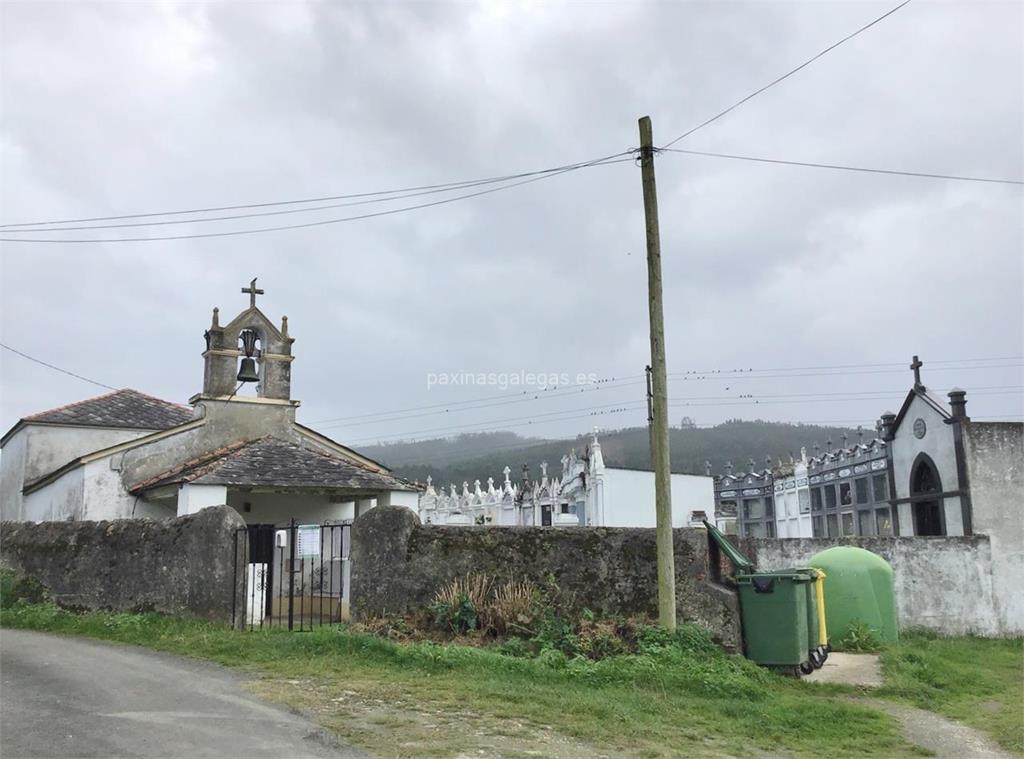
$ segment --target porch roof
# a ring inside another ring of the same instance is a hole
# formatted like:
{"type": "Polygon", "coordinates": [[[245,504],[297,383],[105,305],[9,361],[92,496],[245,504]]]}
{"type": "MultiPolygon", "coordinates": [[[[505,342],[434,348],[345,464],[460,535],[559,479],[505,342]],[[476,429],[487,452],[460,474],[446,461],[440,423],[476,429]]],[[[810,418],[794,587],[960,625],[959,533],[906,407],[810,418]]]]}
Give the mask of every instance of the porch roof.
{"type": "Polygon", "coordinates": [[[265,488],[376,491],[417,490],[413,485],[395,476],[370,470],[321,450],[274,438],[267,437],[252,441],[245,441],[225,447],[149,479],[131,488],[131,493],[136,494],[173,484],[185,483],[265,488]]]}

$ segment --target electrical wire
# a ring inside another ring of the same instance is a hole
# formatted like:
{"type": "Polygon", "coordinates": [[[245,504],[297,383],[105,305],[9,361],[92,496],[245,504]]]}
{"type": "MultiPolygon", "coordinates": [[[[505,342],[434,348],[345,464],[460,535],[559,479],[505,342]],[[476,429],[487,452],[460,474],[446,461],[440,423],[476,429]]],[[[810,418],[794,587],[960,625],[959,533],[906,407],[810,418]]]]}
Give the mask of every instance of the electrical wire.
{"type": "MultiPolygon", "coordinates": [[[[596,166],[632,161],[631,157],[618,157],[628,155],[628,150],[588,162],[572,165],[541,175],[491,188],[444,199],[397,208],[357,215],[296,224],[240,230],[146,237],[55,239],[0,238],[0,242],[31,243],[66,243],[70,244],[91,243],[146,242],[228,237],[316,227],[385,216],[442,205],[489,194],[558,176],[566,173],[596,166]]],[[[5,235],[19,230],[4,230],[5,235]]]]}
{"type": "Polygon", "coordinates": [[[844,165],[785,160],[732,154],[671,148],[663,148],[663,152],[668,152],[692,155],[772,164],[878,174],[974,182],[1017,185],[1024,185],[1024,180],[1019,180],[919,172],[861,167],[844,165]]]}
{"type": "MultiPolygon", "coordinates": [[[[503,393],[464,400],[454,400],[450,403],[444,404],[433,404],[429,406],[418,406],[408,409],[395,409],[391,411],[381,411],[344,417],[333,417],[329,419],[320,419],[308,424],[325,424],[329,422],[343,422],[355,419],[365,419],[369,417],[386,416],[393,414],[405,414],[412,411],[425,411],[429,409],[442,409],[446,412],[449,407],[480,403],[489,400],[514,397],[520,400],[533,400],[539,397],[526,398],[521,396],[529,395],[551,397],[556,393],[567,394],[571,392],[590,392],[598,390],[607,385],[621,383],[644,376],[641,373],[625,377],[608,377],[586,385],[570,385],[563,387],[545,387],[538,390],[524,390],[514,393],[503,393]]],[[[508,403],[518,403],[516,399],[508,403]]],[[[495,406],[505,406],[505,404],[495,404],[495,406]]]]}
{"type": "MultiPolygon", "coordinates": [[[[38,223],[30,225],[34,228],[13,229],[8,225],[0,225],[0,230],[12,233],[40,233],[146,227],[214,222],[322,211],[338,208],[380,203],[386,203],[408,198],[436,194],[509,181],[509,176],[495,179],[472,180],[464,183],[438,189],[426,189],[415,191],[391,191],[399,193],[386,196],[333,204],[222,216],[114,224],[81,226],[43,226],[38,223]]],[[[576,163],[568,166],[563,166],[515,175],[510,178],[545,175],[577,168],[576,163]]],[[[285,201],[285,203],[295,203],[300,201],[285,201]]]]}
{"type": "Polygon", "coordinates": [[[707,120],[690,129],[664,145],[661,149],[668,148],[729,113],[750,100],[793,75],[841,45],[882,21],[907,5],[912,0],[905,0],[884,14],[824,49],[798,66],[753,92],[707,120]]]}
{"type": "Polygon", "coordinates": [[[0,230],[8,230],[14,227],[33,227],[63,224],[109,221],[218,212],[332,201],[384,196],[421,191],[435,191],[439,192],[484,184],[496,183],[550,173],[589,162],[577,162],[577,163],[531,171],[484,178],[402,188],[398,189],[344,194],[278,201],[209,207],[192,209],[58,220],[0,224],[0,230]]]}
{"type": "Polygon", "coordinates": [[[0,347],[26,359],[61,373],[109,390],[117,390],[119,389],[49,363],[29,355],[4,344],[0,343],[0,347]]]}
{"type": "MultiPolygon", "coordinates": [[[[580,412],[592,412],[583,416],[594,416],[646,409],[646,401],[626,401],[612,403],[502,419],[496,419],[464,425],[450,425],[405,432],[348,441],[350,445],[390,439],[404,439],[409,435],[420,435],[428,433],[440,433],[455,434],[475,431],[495,425],[518,426],[561,421],[583,417],[579,416],[562,417],[562,415],[580,412]],[[508,422],[522,422],[522,425],[509,425],[508,422]]],[[[826,397],[801,396],[797,394],[789,395],[768,395],[761,398],[745,398],[723,397],[723,402],[694,402],[683,399],[671,400],[668,405],[673,408],[706,407],[725,407],[792,403],[797,399],[803,399],[803,403],[878,401],[887,397],[878,390],[878,397],[868,397],[868,392],[845,394],[819,394],[826,397]]],[[[1020,392],[1021,386],[996,386],[975,391],[977,395],[1002,395],[1020,392]]],[[[898,395],[901,390],[887,395],[898,395]]],[[[699,400],[715,400],[711,397],[699,400]]]]}
{"type": "MultiPolygon", "coordinates": [[[[643,383],[643,375],[628,375],[623,377],[610,377],[597,380],[593,385],[560,387],[500,394],[458,401],[321,419],[307,423],[327,429],[354,426],[377,422],[382,423],[403,419],[435,415],[428,413],[407,416],[412,412],[428,412],[436,409],[435,414],[452,412],[453,407],[460,406],[455,412],[479,409],[590,392],[603,389],[616,389],[643,383]],[[493,400],[501,401],[497,403],[488,403],[493,400]]],[[[720,379],[753,378],[769,379],[774,378],[845,376],[848,372],[839,373],[831,370],[844,370],[862,367],[904,367],[902,362],[855,364],[772,368],[688,370],[669,374],[669,378],[687,381],[704,381],[720,379]],[[825,370],[808,372],[803,370],[825,370]]],[[[937,360],[928,362],[928,366],[936,371],[946,371],[961,367],[940,365],[1024,360],[1024,356],[1011,356],[968,359],[937,360]]],[[[972,366],[962,367],[969,370],[978,369],[1016,367],[1017,363],[1006,365],[972,366]]],[[[894,369],[870,373],[903,373],[905,368],[894,369]]]]}

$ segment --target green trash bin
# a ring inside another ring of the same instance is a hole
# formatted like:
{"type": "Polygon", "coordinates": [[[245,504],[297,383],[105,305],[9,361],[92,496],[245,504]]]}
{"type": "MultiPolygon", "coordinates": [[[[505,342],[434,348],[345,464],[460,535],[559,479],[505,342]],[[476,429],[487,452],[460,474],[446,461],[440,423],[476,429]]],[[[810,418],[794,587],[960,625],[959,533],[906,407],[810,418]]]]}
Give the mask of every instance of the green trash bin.
{"type": "MultiPolygon", "coordinates": [[[[739,598],[745,651],[748,658],[762,665],[790,670],[794,675],[799,670],[805,674],[822,665],[827,652],[820,644],[823,637],[821,626],[823,615],[819,614],[820,586],[824,573],[811,567],[765,572],[755,570],[753,563],[728,540],[724,534],[705,519],[704,524],[715,545],[730,559],[736,571],[735,577],[739,598]]],[[[717,553],[712,552],[712,561],[718,561],[717,553]]]]}
{"type": "Polygon", "coordinates": [[[814,578],[806,572],[755,572],[738,575],[736,579],[739,595],[746,656],[761,665],[789,670],[795,675],[797,670],[810,671],[810,652],[808,610],[808,587],[813,586],[814,578]]]}

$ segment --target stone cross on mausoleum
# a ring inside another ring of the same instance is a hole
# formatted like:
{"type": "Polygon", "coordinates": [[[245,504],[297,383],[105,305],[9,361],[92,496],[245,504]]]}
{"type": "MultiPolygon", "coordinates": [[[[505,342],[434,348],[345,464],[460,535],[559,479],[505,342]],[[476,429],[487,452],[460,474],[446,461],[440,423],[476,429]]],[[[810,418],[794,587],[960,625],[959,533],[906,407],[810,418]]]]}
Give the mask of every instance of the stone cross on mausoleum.
{"type": "Polygon", "coordinates": [[[921,381],[920,370],[923,365],[918,356],[914,354],[913,360],[910,366],[914,373],[914,387],[919,390],[924,389],[924,387],[921,381]]]}

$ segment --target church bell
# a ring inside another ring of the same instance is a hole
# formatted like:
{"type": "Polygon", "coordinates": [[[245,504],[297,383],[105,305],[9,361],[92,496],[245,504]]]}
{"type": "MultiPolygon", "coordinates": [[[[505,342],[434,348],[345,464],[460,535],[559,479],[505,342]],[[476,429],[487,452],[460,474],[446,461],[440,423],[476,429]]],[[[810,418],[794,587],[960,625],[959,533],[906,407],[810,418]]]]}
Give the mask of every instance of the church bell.
{"type": "Polygon", "coordinates": [[[259,382],[259,375],[256,368],[255,358],[245,357],[241,359],[240,366],[237,378],[240,382],[259,382]]]}
{"type": "Polygon", "coordinates": [[[247,329],[242,331],[239,336],[241,340],[245,356],[241,359],[240,366],[237,378],[240,382],[258,382],[259,378],[254,357],[257,351],[256,344],[258,337],[255,331],[247,329]]]}

